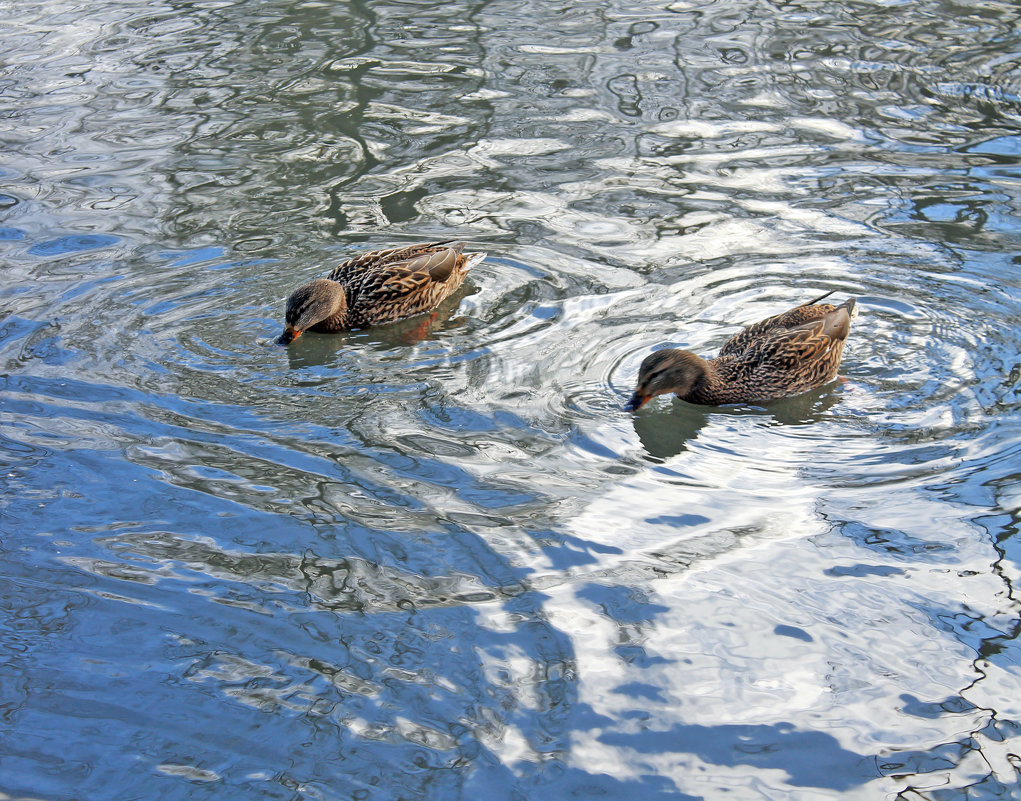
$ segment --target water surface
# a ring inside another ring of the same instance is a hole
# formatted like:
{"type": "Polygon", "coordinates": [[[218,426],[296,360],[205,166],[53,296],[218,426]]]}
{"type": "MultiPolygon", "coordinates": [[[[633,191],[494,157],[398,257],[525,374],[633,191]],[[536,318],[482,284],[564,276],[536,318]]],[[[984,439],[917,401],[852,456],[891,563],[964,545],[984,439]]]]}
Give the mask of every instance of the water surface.
{"type": "Polygon", "coordinates": [[[0,518],[0,794],[15,799],[410,799],[725,798],[954,800],[1016,797],[1021,699],[1016,533],[1021,466],[1018,214],[1021,203],[1021,13],[1012,2],[675,2],[670,4],[474,2],[48,2],[1,3],[0,131],[0,455],[5,483],[0,518]],[[661,398],[635,416],[622,411],[643,356],[668,344],[709,354],[742,326],[831,289],[861,304],[839,382],[766,408],[707,409],[661,398]],[[274,347],[288,291],[365,247],[452,236],[490,253],[463,291],[431,318],[274,347]]]}

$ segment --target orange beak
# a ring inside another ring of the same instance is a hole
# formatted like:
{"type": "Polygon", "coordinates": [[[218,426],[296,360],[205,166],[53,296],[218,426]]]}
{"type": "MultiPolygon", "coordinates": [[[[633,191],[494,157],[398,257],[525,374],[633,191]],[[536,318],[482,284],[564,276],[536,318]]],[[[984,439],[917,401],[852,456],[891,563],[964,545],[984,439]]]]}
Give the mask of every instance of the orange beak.
{"type": "Polygon", "coordinates": [[[304,331],[294,329],[294,327],[288,323],[285,329],[276,342],[282,345],[287,345],[291,342],[299,337],[304,331]]]}
{"type": "Polygon", "coordinates": [[[636,389],[636,390],[624,408],[627,411],[637,411],[650,400],[652,396],[644,393],[640,390],[636,389]]]}

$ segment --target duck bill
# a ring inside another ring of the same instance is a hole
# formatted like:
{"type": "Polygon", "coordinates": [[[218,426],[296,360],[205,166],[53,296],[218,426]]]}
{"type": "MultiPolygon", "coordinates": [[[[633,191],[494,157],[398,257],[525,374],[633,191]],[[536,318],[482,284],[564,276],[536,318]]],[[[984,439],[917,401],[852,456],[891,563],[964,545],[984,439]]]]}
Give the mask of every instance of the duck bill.
{"type": "Polygon", "coordinates": [[[636,390],[624,408],[627,411],[636,411],[642,407],[650,400],[651,396],[636,390]]]}
{"type": "Polygon", "coordinates": [[[277,340],[277,344],[283,345],[287,345],[300,336],[302,332],[301,330],[297,330],[289,324],[277,340]]]}

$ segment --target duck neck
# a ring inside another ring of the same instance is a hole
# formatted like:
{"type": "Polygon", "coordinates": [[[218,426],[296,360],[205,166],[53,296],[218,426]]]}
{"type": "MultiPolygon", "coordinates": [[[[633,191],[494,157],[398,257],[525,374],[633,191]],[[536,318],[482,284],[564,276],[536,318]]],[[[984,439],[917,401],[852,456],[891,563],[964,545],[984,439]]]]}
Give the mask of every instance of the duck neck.
{"type": "Polygon", "coordinates": [[[716,374],[712,363],[703,359],[692,352],[688,359],[689,382],[683,394],[678,393],[678,397],[693,403],[704,403],[703,396],[716,379],[716,374]]]}
{"type": "Polygon", "coordinates": [[[322,332],[335,332],[345,330],[349,328],[348,319],[348,311],[346,303],[341,302],[339,309],[316,325],[315,328],[322,332]]]}
{"type": "Polygon", "coordinates": [[[335,332],[350,329],[349,308],[345,289],[339,285],[330,286],[329,299],[328,315],[314,325],[313,329],[319,332],[335,332]]]}
{"type": "Polygon", "coordinates": [[[714,405],[729,403],[740,402],[742,394],[741,386],[745,377],[734,371],[729,357],[722,357],[704,361],[704,372],[701,378],[692,388],[691,397],[692,402],[714,405]]]}

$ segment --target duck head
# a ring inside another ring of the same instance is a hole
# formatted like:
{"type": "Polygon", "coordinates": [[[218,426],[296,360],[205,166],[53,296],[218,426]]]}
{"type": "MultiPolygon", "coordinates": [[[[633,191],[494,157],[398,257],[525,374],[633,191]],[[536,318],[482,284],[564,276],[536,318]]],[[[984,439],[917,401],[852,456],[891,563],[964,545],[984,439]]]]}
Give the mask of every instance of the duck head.
{"type": "Polygon", "coordinates": [[[337,282],[325,279],[316,279],[296,289],[287,299],[285,318],[286,326],[277,343],[286,345],[298,337],[305,331],[323,322],[328,322],[328,328],[334,330],[341,328],[347,311],[347,300],[344,288],[337,282]]]}
{"type": "Polygon", "coordinates": [[[636,411],[655,396],[672,392],[682,398],[688,396],[706,375],[706,362],[695,354],[688,351],[672,349],[662,349],[654,352],[645,358],[640,366],[637,386],[633,395],[626,405],[625,410],[636,411]]]}

